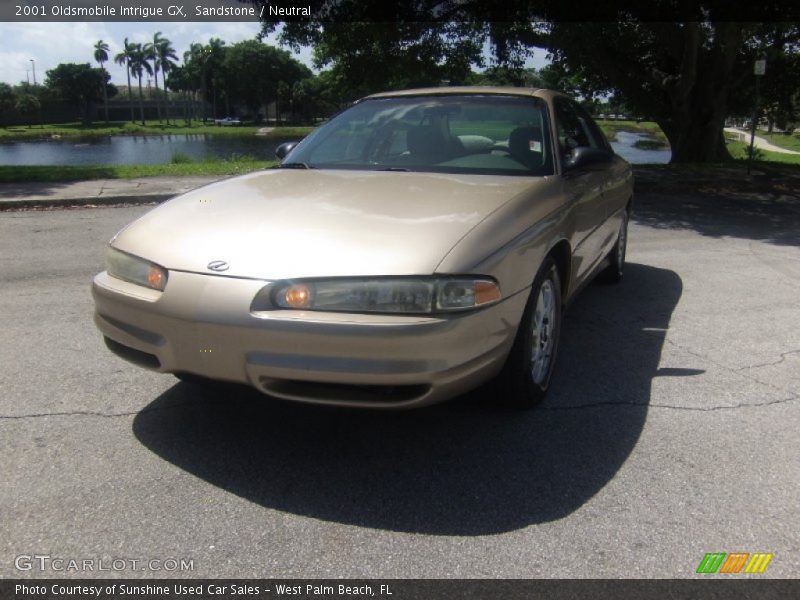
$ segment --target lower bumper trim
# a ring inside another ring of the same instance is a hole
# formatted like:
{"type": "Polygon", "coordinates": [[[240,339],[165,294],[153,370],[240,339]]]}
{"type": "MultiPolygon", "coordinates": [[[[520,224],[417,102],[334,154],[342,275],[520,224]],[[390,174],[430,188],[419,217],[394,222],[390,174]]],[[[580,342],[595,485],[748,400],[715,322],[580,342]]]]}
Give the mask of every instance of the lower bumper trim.
{"type": "Polygon", "coordinates": [[[280,397],[310,401],[339,403],[344,402],[361,403],[379,403],[388,405],[406,403],[423,397],[430,391],[431,385],[367,385],[328,383],[321,383],[309,381],[288,380],[274,379],[262,376],[258,379],[259,386],[263,392],[280,397]]]}
{"type": "Polygon", "coordinates": [[[157,356],[130,347],[117,342],[106,336],[103,337],[106,345],[113,353],[130,362],[139,366],[150,369],[159,369],[161,364],[157,356]]]}

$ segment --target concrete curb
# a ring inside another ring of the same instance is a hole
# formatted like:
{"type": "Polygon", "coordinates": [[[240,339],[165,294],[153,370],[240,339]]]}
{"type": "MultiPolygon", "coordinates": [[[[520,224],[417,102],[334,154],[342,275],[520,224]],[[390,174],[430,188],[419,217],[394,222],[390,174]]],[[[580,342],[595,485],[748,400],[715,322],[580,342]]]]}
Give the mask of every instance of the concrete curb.
{"type": "Polygon", "coordinates": [[[55,208],[73,208],[120,205],[139,205],[161,203],[175,196],[175,194],[151,194],[147,195],[130,195],[91,197],[67,199],[63,198],[39,198],[27,200],[10,200],[0,199],[0,212],[19,210],[55,208]]]}

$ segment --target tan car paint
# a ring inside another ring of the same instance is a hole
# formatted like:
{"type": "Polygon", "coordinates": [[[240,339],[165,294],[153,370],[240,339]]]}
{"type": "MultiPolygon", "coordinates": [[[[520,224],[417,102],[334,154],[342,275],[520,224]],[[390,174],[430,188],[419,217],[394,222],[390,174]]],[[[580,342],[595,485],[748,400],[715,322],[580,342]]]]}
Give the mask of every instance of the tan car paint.
{"type": "MultiPolygon", "coordinates": [[[[169,282],[163,294],[100,273],[94,280],[95,321],[103,334],[127,347],[159,357],[161,372],[180,371],[249,384],[271,395],[304,401],[384,408],[419,406],[446,399],[474,387],[500,371],[511,345],[527,299],[529,287],[543,259],[557,244],[567,244],[571,257],[565,300],[590,277],[615,242],[624,209],[633,196],[630,167],[618,157],[599,173],[566,174],[558,156],[553,177],[459,175],[401,172],[274,170],[234,178],[185,194],[149,212],[115,236],[113,246],[170,268],[169,282]],[[504,299],[489,308],[460,314],[423,316],[329,313],[275,310],[253,311],[252,300],[270,279],[329,276],[422,275],[436,273],[473,273],[496,277],[504,299]],[[393,399],[364,397],[356,385],[414,386],[393,399]],[[213,260],[226,260],[231,267],[222,274],[211,274],[206,265],[213,260]]],[[[550,107],[551,148],[557,147],[552,125],[554,91],[511,88],[434,88],[376,95],[482,94],[531,95],[543,98],[550,107]]]]}
{"type": "Polygon", "coordinates": [[[337,276],[432,274],[443,257],[458,241],[485,218],[521,193],[531,194],[543,184],[538,178],[418,173],[275,169],[228,180],[186,194],[154,209],[122,231],[113,242],[115,248],[154,261],[168,269],[208,273],[207,265],[214,260],[224,260],[230,265],[224,276],[272,279],[337,276]]]}

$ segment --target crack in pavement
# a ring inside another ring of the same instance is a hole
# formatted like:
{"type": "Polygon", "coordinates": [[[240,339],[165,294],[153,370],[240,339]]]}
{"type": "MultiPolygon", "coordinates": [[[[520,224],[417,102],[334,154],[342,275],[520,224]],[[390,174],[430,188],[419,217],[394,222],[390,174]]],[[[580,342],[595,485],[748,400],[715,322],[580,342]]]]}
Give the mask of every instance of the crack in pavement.
{"type": "MultiPolygon", "coordinates": [[[[741,403],[734,405],[721,405],[706,407],[696,407],[644,402],[631,402],[613,401],[564,406],[540,406],[534,410],[548,412],[579,410],[612,406],[625,406],[655,408],[690,411],[707,412],[722,410],[734,410],[746,408],[756,408],[789,403],[800,399],[797,395],[792,395],[786,398],[759,403],[741,403]]],[[[151,408],[145,408],[138,411],[115,413],[105,413],[93,411],[74,411],[47,413],[40,413],[17,415],[0,415],[0,420],[15,420],[67,416],[86,416],[104,418],[113,418],[133,416],[138,414],[182,408],[184,404],[171,406],[151,408]]],[[[190,403],[197,407],[198,402],[194,401],[190,403]]]]}
{"type": "MultiPolygon", "coordinates": [[[[695,357],[700,358],[718,367],[731,373],[745,378],[751,381],[771,388],[776,391],[794,393],[788,390],[777,387],[770,383],[761,380],[748,374],[742,373],[741,371],[750,367],[745,367],[735,368],[719,362],[699,352],[680,344],[669,337],[669,333],[674,330],[671,326],[664,329],[659,329],[656,331],[651,331],[644,328],[642,331],[648,335],[659,337],[663,337],[664,342],[695,357]]],[[[589,314],[596,319],[612,326],[618,326],[621,324],[617,320],[608,318],[608,316],[590,309],[589,314]]],[[[635,315],[632,320],[644,327],[649,321],[640,315],[635,315]]],[[[800,353],[800,349],[785,352],[784,354],[800,353]]],[[[774,364],[781,362],[786,357],[782,354],[782,359],[774,364]]]]}
{"type": "MultiPolygon", "coordinates": [[[[105,418],[114,418],[134,416],[140,414],[182,408],[190,404],[195,406],[204,403],[193,400],[174,404],[169,406],[145,407],[139,410],[115,413],[107,413],[96,411],[67,411],[44,413],[34,413],[18,415],[0,415],[0,421],[5,420],[16,420],[53,417],[70,416],[83,416],[105,418]]],[[[206,402],[203,404],[222,404],[222,402],[206,402]]]]}
{"type": "Polygon", "coordinates": [[[800,399],[797,395],[793,395],[786,398],[759,403],[741,403],[734,405],[721,405],[706,407],[698,407],[682,406],[644,402],[620,402],[614,401],[593,403],[589,404],[565,406],[561,407],[555,406],[548,407],[544,406],[536,409],[546,411],[561,411],[577,409],[592,408],[608,406],[636,406],[690,411],[709,412],[721,410],[732,410],[744,408],[755,408],[787,403],[800,399]]]}
{"type": "Polygon", "coordinates": [[[794,354],[800,354],[800,350],[792,350],[780,354],[780,358],[776,361],[756,364],[750,365],[736,369],[736,371],[741,371],[747,369],[751,369],[780,364],[786,360],[787,356],[794,354]]]}
{"type": "MultiPolygon", "coordinates": [[[[798,397],[792,390],[780,387],[744,372],[745,370],[775,364],[779,364],[785,360],[787,356],[794,354],[800,354],[800,350],[792,350],[782,353],[777,361],[737,368],[726,365],[690,348],[683,346],[670,338],[669,333],[674,329],[670,327],[664,330],[652,331],[643,330],[647,335],[662,336],[664,342],[691,355],[706,361],[732,374],[737,375],[759,385],[767,387],[774,391],[792,395],[786,400],[792,400],[798,397]]],[[[613,326],[620,324],[606,315],[590,309],[589,314],[597,320],[613,326]]],[[[722,405],[704,409],[698,408],[692,409],[684,407],[688,410],[715,410],[733,407],[722,405]]],[[[635,315],[632,320],[644,326],[648,322],[640,315],[635,315]]],[[[671,405],[665,405],[647,404],[648,406],[670,408],[681,408],[671,405]]],[[[774,402],[755,404],[745,404],[742,406],[767,406],[774,402]]]]}
{"type": "MultiPolygon", "coordinates": [[[[757,384],[770,388],[775,391],[780,392],[794,394],[791,390],[779,387],[769,382],[763,381],[742,371],[751,367],[734,368],[714,360],[707,356],[679,344],[665,335],[664,341],[672,346],[689,354],[707,361],[712,364],[732,374],[737,375],[757,384]]],[[[789,351],[784,354],[800,353],[800,351],[789,351]]],[[[782,362],[782,360],[778,360],[775,364],[782,362]]]]}

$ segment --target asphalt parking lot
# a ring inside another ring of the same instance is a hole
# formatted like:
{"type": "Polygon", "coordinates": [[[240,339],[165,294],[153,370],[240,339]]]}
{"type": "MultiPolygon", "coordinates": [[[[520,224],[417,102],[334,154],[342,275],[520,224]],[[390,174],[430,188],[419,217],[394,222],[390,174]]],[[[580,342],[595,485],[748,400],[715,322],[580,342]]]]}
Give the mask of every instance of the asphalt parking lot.
{"type": "Polygon", "coordinates": [[[84,576],[93,574],[15,569],[15,556],[39,554],[68,559],[192,559],[192,572],[124,570],[110,574],[134,577],[691,577],[706,552],[769,552],[775,555],[762,577],[794,577],[800,570],[800,209],[796,198],[665,194],[652,191],[640,194],[631,232],[626,279],[621,286],[590,285],[567,312],[554,387],[542,408],[524,414],[494,408],[478,393],[438,407],[411,412],[379,413],[293,405],[238,388],[207,390],[125,364],[107,351],[93,325],[89,281],[101,267],[105,241],[148,207],[0,213],[0,304],[3,320],[0,372],[0,577],[84,576]]]}

